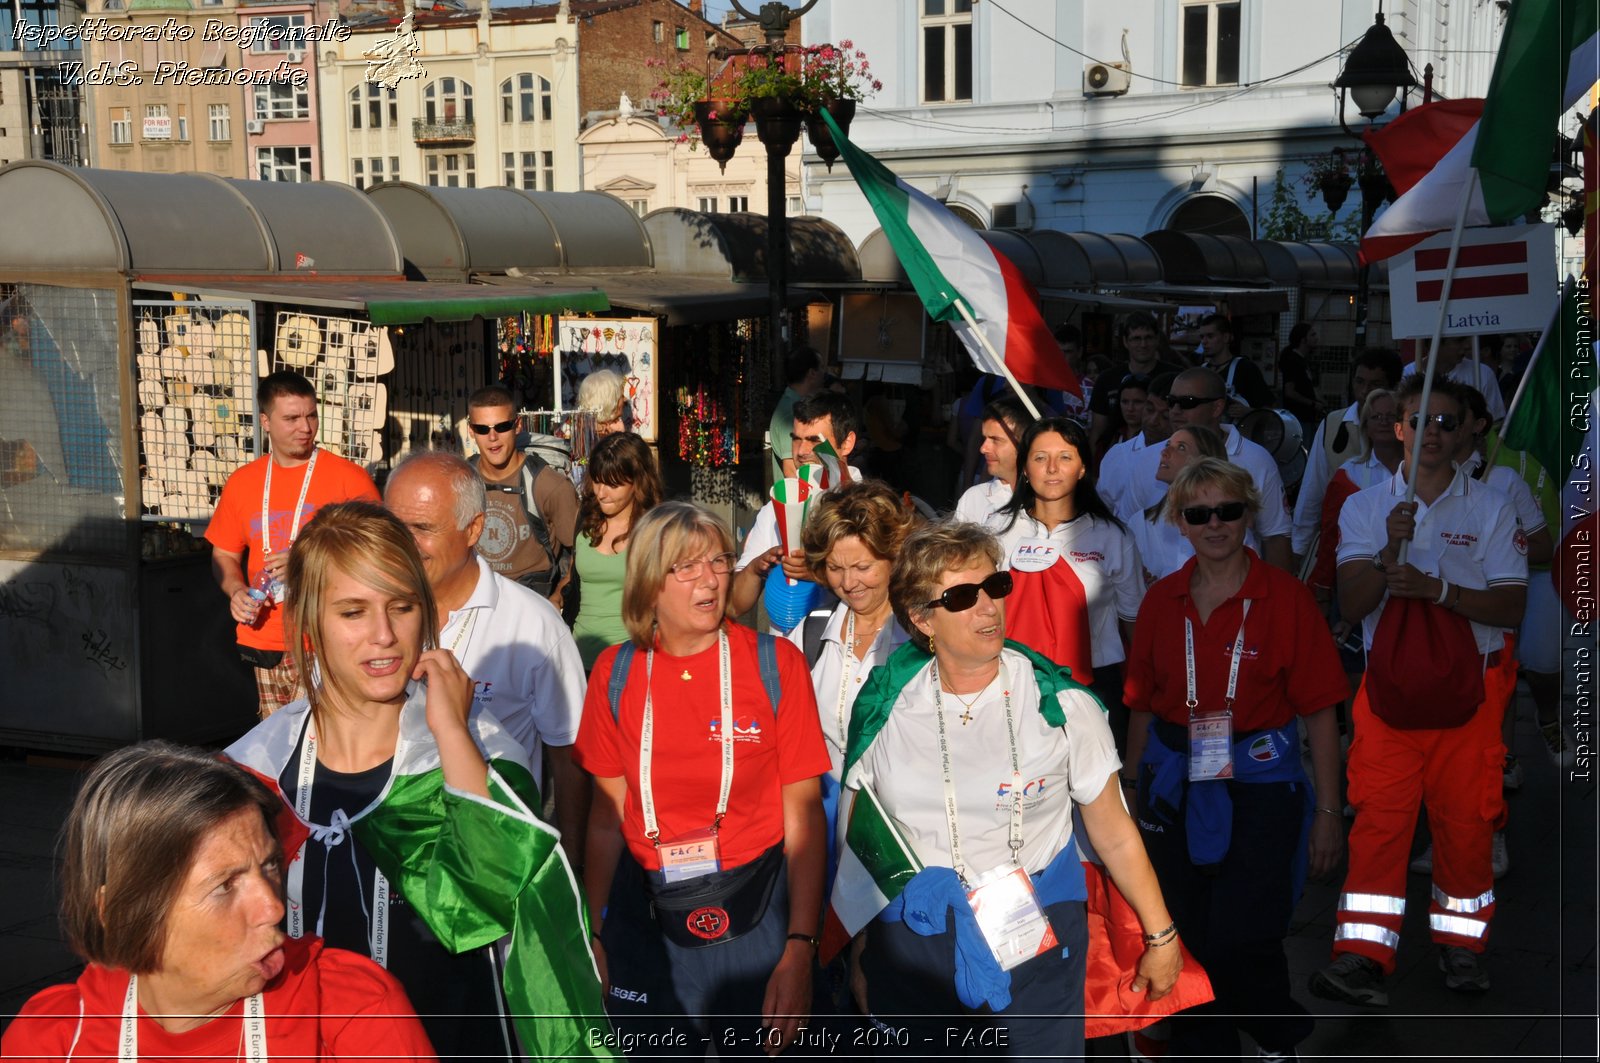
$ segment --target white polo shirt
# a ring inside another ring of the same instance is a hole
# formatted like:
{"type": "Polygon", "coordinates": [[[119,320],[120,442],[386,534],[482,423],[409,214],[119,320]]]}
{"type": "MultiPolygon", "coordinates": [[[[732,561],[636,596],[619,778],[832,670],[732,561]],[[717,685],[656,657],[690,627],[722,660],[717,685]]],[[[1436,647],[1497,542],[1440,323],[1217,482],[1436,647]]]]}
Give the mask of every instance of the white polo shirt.
{"type": "Polygon", "coordinates": [[[1120,515],[1123,511],[1124,496],[1128,493],[1129,475],[1128,464],[1132,456],[1154,445],[1146,441],[1146,434],[1142,431],[1129,439],[1122,441],[1109,448],[1101,458],[1096,480],[1097,490],[1112,512],[1120,515]]]}
{"type": "MultiPolygon", "coordinates": [[[[1486,472],[1483,477],[1473,477],[1506,495],[1512,504],[1520,527],[1524,534],[1530,535],[1546,528],[1547,522],[1543,511],[1534,496],[1531,488],[1516,470],[1498,463],[1486,472]]],[[[1461,464],[1460,469],[1467,476],[1472,476],[1483,463],[1483,455],[1474,452],[1461,464]]]]}
{"type": "Polygon", "coordinates": [[[1328,415],[1318,427],[1307,449],[1307,467],[1302,477],[1293,515],[1291,544],[1294,554],[1301,557],[1309,550],[1312,539],[1319,529],[1323,502],[1327,487],[1336,471],[1330,458],[1327,434],[1331,427],[1335,435],[1340,424],[1348,427],[1348,441],[1345,449],[1352,459],[1359,454],[1363,440],[1358,403],[1353,403],[1341,413],[1337,411],[1328,415]]]}
{"type": "MultiPolygon", "coordinates": [[[[1120,763],[1104,712],[1092,697],[1078,690],[1060,696],[1066,719],[1065,728],[1051,728],[1037,710],[1039,691],[1028,659],[1010,650],[1003,650],[1000,673],[967,709],[950,693],[941,697],[950,752],[962,856],[974,876],[1012,862],[1008,842],[1012,776],[1003,691],[1010,690],[1024,792],[1021,863],[1032,874],[1045,868],[1071,839],[1073,802],[1087,804],[1097,798],[1120,763]],[[965,712],[973,718],[968,725],[960,720],[965,712]]],[[[903,688],[881,730],[852,773],[850,786],[869,785],[924,865],[952,867],[931,663],[903,688]]]]}
{"type": "Polygon", "coordinates": [[[472,680],[474,705],[488,710],[528,752],[536,780],[540,785],[540,744],[569,747],[576,739],[587,682],[578,649],[560,614],[548,600],[493,571],[481,556],[475,556],[480,578],[466,604],[449,614],[439,640],[441,647],[452,650],[472,680]]]}
{"type": "MultiPolygon", "coordinates": [[[[847,649],[843,643],[848,607],[841,602],[830,615],[823,630],[820,657],[810,669],[823,732],[831,760],[830,773],[836,780],[840,779],[848,732],[848,724],[855,700],[869,672],[909,639],[891,613],[862,659],[848,655],[848,675],[846,671],[847,649]]],[[[784,637],[804,653],[804,620],[784,637]]]]}
{"type": "MultiPolygon", "coordinates": [[[[758,511],[744,544],[743,550],[735,567],[735,571],[742,571],[762,554],[783,544],[778,527],[775,504],[769,500],[758,511]]],[[[851,482],[866,478],[856,467],[849,467],[851,482]]],[[[797,543],[792,545],[793,550],[801,548],[797,543]]]]}
{"type": "Polygon", "coordinates": [[[1048,530],[1029,514],[1020,512],[1008,528],[1009,514],[991,516],[988,526],[1000,542],[1002,554],[1000,569],[1012,570],[1019,547],[1026,543],[1047,543],[1058,551],[1054,564],[1067,564],[1083,586],[1086,600],[1091,643],[1091,665],[1095,667],[1118,663],[1126,658],[1117,620],[1136,621],[1144,589],[1141,560],[1131,535],[1114,523],[1086,514],[1048,530]]]}
{"type": "MultiPolygon", "coordinates": [[[[1225,447],[1229,460],[1249,472],[1262,500],[1262,507],[1253,527],[1261,540],[1279,536],[1289,537],[1292,529],[1277,463],[1265,449],[1241,436],[1234,426],[1225,427],[1225,447]]],[[[1124,506],[1113,511],[1126,522],[1137,519],[1137,514],[1165,497],[1168,486],[1155,478],[1162,448],[1151,446],[1133,454],[1127,465],[1129,485],[1124,497],[1124,506]]]]}
{"type": "MultiPolygon", "coordinates": [[[[1474,387],[1482,394],[1492,421],[1501,421],[1507,413],[1495,371],[1486,363],[1480,361],[1474,373],[1474,364],[1470,357],[1464,357],[1445,377],[1454,382],[1474,387]]],[[[1414,361],[1403,367],[1402,377],[1414,375],[1418,370],[1418,363],[1414,361]]]]}
{"type": "MultiPolygon", "coordinates": [[[[1430,506],[1417,499],[1416,532],[1406,560],[1418,570],[1468,589],[1527,584],[1526,542],[1519,534],[1514,507],[1503,493],[1470,478],[1458,469],[1447,490],[1430,506]]],[[[1338,520],[1341,539],[1336,557],[1339,564],[1358,560],[1365,563],[1388,544],[1386,520],[1393,507],[1405,499],[1404,466],[1385,481],[1348,497],[1338,520]]],[[[1505,628],[1471,622],[1479,652],[1486,654],[1502,649],[1505,628]]],[[[1380,605],[1363,619],[1363,640],[1369,650],[1388,595],[1386,591],[1380,605]]]]}
{"type": "Polygon", "coordinates": [[[1000,478],[996,477],[969,488],[963,493],[954,510],[952,520],[983,524],[1013,497],[1013,487],[1000,478]]]}

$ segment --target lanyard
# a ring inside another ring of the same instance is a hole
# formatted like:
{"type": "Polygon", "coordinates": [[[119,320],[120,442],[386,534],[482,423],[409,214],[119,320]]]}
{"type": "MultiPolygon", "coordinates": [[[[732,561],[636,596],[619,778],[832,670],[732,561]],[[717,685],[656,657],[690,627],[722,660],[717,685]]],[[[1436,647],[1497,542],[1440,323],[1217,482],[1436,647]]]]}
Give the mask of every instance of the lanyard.
{"type": "MultiPolygon", "coordinates": [[[[343,810],[336,810],[328,827],[313,825],[310,818],[316,761],[317,742],[314,717],[308,712],[296,783],[295,812],[299,819],[311,828],[311,833],[289,866],[287,889],[287,932],[292,939],[305,936],[304,890],[305,848],[313,840],[323,843],[326,851],[323,867],[324,885],[315,933],[323,936],[323,921],[327,905],[327,868],[333,849],[344,843],[352,825],[343,810]]],[[[373,886],[374,906],[370,913],[369,947],[371,959],[382,967],[387,965],[389,883],[381,869],[375,869],[373,886]]],[[[358,867],[353,838],[349,840],[352,864],[358,867]]]]}
{"type": "Polygon", "coordinates": [[[846,606],[846,610],[848,614],[844,638],[844,650],[836,713],[837,717],[839,740],[839,748],[844,749],[847,744],[847,705],[854,702],[849,693],[850,689],[852,666],[855,662],[854,644],[855,622],[855,613],[846,606]]]}
{"type": "MultiPolygon", "coordinates": [[[[263,997],[258,992],[245,999],[243,1013],[243,1058],[254,1063],[265,1063],[269,1059],[266,1043],[263,997]]],[[[137,974],[131,974],[124,1002],[119,1041],[119,1062],[132,1063],[138,1059],[137,1028],[137,974]]]]}
{"type": "MultiPolygon", "coordinates": [[[[303,508],[318,456],[320,451],[314,448],[306,467],[298,498],[294,508],[288,544],[292,545],[298,534],[303,508]]],[[[271,553],[269,526],[269,504],[273,472],[275,461],[269,454],[264,481],[261,524],[262,550],[263,555],[271,553]]]]}
{"type": "MultiPolygon", "coordinates": [[[[721,742],[721,777],[718,801],[712,831],[718,830],[727,810],[734,770],[733,727],[729,639],[725,628],[719,631],[719,671],[721,710],[720,738],[721,742]]],[[[656,815],[652,783],[653,713],[652,685],[654,647],[647,654],[647,682],[640,740],[639,778],[645,837],[658,845],[660,832],[656,815]]]]}
{"type": "MultiPolygon", "coordinates": [[[[1240,662],[1242,654],[1245,622],[1250,606],[1250,599],[1244,599],[1243,604],[1243,613],[1240,626],[1233,645],[1229,676],[1225,695],[1226,711],[1230,712],[1235,699],[1240,662]]],[[[1186,704],[1192,718],[1198,705],[1196,683],[1196,669],[1192,623],[1186,616],[1185,621],[1185,640],[1187,697],[1186,704]]]]}
{"type": "Polygon", "coordinates": [[[479,609],[475,608],[467,612],[456,635],[449,646],[449,651],[465,669],[464,657],[461,651],[463,646],[470,647],[471,637],[479,609]]]}
{"type": "MultiPolygon", "coordinates": [[[[970,887],[969,876],[960,852],[957,805],[948,735],[943,711],[937,660],[932,663],[930,675],[934,692],[934,702],[941,757],[947,822],[950,839],[952,866],[965,886],[970,887]]],[[[1008,844],[1014,864],[1020,865],[1020,851],[1022,847],[1023,792],[1008,670],[1002,662],[1001,675],[1004,692],[1004,710],[1007,726],[1012,775],[1010,820],[1008,830],[1008,844]]]]}

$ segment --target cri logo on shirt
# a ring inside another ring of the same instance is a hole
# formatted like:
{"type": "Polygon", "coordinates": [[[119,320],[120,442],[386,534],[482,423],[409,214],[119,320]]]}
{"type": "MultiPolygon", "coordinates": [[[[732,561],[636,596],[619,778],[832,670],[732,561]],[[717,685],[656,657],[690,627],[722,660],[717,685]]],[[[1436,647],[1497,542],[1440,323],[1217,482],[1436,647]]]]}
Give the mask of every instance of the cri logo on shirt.
{"type": "MultiPolygon", "coordinates": [[[[761,742],[761,727],[759,721],[753,717],[733,717],[733,741],[761,742]]],[[[721,741],[721,722],[720,717],[710,719],[708,739],[712,741],[721,741]]]]}

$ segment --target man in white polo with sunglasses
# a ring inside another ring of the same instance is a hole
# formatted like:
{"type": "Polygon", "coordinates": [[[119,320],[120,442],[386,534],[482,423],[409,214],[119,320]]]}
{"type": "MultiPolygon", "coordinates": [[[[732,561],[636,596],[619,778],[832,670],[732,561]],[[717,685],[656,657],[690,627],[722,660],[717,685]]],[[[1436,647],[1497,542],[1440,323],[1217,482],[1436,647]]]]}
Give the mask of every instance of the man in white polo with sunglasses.
{"type": "MultiPolygon", "coordinates": [[[[1261,555],[1267,562],[1289,571],[1292,564],[1290,545],[1291,522],[1276,461],[1262,447],[1246,439],[1233,426],[1222,423],[1228,400],[1222,379],[1209,369],[1199,367],[1186,370],[1176,377],[1167,398],[1172,431],[1193,426],[1209,427],[1224,435],[1228,460],[1249,472],[1263,502],[1254,529],[1262,545],[1261,555]]],[[[1167,486],[1155,478],[1163,448],[1150,445],[1130,455],[1119,468],[1127,473],[1127,482],[1112,493],[1123,501],[1118,516],[1126,521],[1165,497],[1167,486]]]]}
{"type": "Polygon", "coordinates": [[[579,504],[575,487],[565,475],[526,456],[516,443],[523,426],[511,393],[503,387],[493,385],[478,389],[468,400],[468,425],[479,451],[474,467],[486,485],[487,499],[484,529],[476,549],[495,572],[525,586],[548,599],[560,609],[573,554],[579,504]]]}

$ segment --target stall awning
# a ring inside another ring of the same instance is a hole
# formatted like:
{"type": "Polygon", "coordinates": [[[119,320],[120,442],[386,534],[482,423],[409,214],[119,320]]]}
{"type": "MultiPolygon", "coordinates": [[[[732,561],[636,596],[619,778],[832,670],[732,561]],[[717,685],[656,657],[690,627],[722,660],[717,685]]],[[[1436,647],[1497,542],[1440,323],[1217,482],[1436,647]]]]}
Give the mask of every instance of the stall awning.
{"type": "Polygon", "coordinates": [[[1220,286],[1192,285],[1163,285],[1121,289],[1122,294],[1134,297],[1141,296],[1166,300],[1170,304],[1188,305],[1226,303],[1232,316],[1278,313],[1289,310],[1289,291],[1277,288],[1235,288],[1220,286]]]}
{"type": "MultiPolygon", "coordinates": [[[[661,317],[668,327],[766,317],[769,307],[769,291],[766,285],[723,281],[712,278],[652,273],[632,274],[566,274],[559,278],[563,284],[592,284],[604,290],[613,310],[631,310],[661,317]]],[[[541,278],[522,276],[485,276],[478,279],[497,290],[512,290],[541,282],[541,278]]],[[[789,307],[794,307],[825,300],[826,296],[814,289],[790,286],[787,290],[789,307]]]]}
{"type": "Polygon", "coordinates": [[[242,281],[236,284],[176,285],[153,283],[142,285],[153,290],[185,292],[205,298],[242,299],[286,305],[325,307],[361,311],[376,325],[414,324],[429,319],[437,321],[463,321],[477,316],[496,317],[522,312],[546,314],[606,311],[611,305],[605,292],[591,287],[539,287],[521,291],[464,283],[364,282],[325,282],[285,283],[242,281]]]}
{"type": "Polygon", "coordinates": [[[1079,304],[1091,310],[1120,313],[1130,313],[1136,311],[1144,311],[1156,314],[1162,314],[1172,309],[1173,303],[1139,299],[1095,293],[1089,293],[1048,288],[1043,288],[1038,290],[1041,300],[1054,300],[1079,304]]]}

